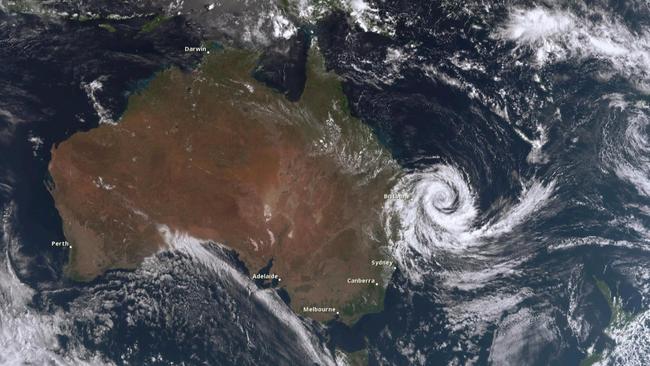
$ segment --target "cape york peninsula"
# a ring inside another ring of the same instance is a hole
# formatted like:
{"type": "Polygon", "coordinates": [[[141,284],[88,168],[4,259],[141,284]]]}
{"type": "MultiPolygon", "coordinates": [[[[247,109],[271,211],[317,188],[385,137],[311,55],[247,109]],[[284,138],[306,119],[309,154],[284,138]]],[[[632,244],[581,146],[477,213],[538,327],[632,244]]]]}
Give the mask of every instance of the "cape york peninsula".
{"type": "Polygon", "coordinates": [[[121,121],[76,134],[53,149],[49,168],[53,182],[51,190],[71,247],[67,275],[75,281],[90,281],[110,269],[133,269],[147,257],[167,248],[161,227],[227,246],[237,252],[255,279],[274,280],[288,292],[294,312],[322,321],[338,317],[350,323],[363,314],[381,309],[387,279],[394,267],[385,253],[381,224],[382,201],[398,168],[367,126],[350,116],[338,77],[326,71],[317,50],[310,50],[305,90],[299,101],[293,102],[251,77],[258,54],[228,49],[207,54],[195,70],[186,73],[174,68],[159,72],[145,89],[131,96],[121,121]],[[272,260],[270,274],[256,274],[272,260]]]}

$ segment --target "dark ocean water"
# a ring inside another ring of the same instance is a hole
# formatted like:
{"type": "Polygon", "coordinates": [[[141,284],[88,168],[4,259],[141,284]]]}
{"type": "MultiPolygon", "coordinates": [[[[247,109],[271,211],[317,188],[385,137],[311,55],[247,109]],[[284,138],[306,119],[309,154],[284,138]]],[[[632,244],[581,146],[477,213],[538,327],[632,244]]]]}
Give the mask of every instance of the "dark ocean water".
{"type": "MultiPolygon", "coordinates": [[[[497,39],[494,24],[507,22],[507,7],[495,3],[491,13],[470,6],[451,17],[445,2],[400,4],[393,15],[398,14],[396,34],[388,37],[366,32],[345,22],[343,14],[333,15],[322,24],[319,40],[331,68],[346,78],[345,89],[354,113],[368,123],[405,169],[419,172],[432,166],[449,165],[462,172],[456,180],[439,173],[428,178],[430,190],[421,192],[422,206],[452,196],[454,200],[431,216],[462,220],[464,207],[463,187],[471,186],[478,215],[469,231],[456,233],[471,236],[464,249],[444,248],[430,256],[418,248],[410,248],[407,266],[394,275],[383,313],[364,318],[350,330],[336,325],[335,334],[344,344],[355,349],[368,339],[371,364],[577,364],[591,354],[606,354],[617,343],[610,338],[612,309],[598,284],[606,283],[626,313],[639,314],[647,310],[647,235],[647,197],[633,184],[620,172],[613,174],[605,164],[609,144],[628,145],[633,111],[613,108],[612,98],[624,98],[639,106],[647,101],[647,96],[617,71],[604,80],[601,75],[617,67],[618,62],[570,35],[544,38],[537,47],[553,41],[557,51],[575,56],[540,67],[530,62],[538,51],[497,39]],[[534,181],[553,192],[535,203],[536,210],[523,212],[534,181]],[[498,232],[503,217],[518,222],[506,232],[498,232]],[[394,65],[387,62],[396,49],[403,58],[394,65]],[[514,210],[505,201],[520,202],[514,210]]],[[[534,6],[515,31],[537,21],[532,27],[562,27],[563,11],[534,6]]],[[[566,30],[615,43],[620,29],[590,29],[576,18],[569,21],[566,30]]],[[[634,359],[604,357],[606,364],[634,364],[649,357],[644,353],[634,359]]],[[[633,131],[642,142],[635,153],[645,155],[646,129],[633,131]]],[[[593,4],[603,22],[613,15],[593,4]]],[[[635,168],[649,174],[644,162],[635,168]]],[[[613,170],[627,163],[615,161],[613,170]]],[[[637,18],[625,26],[644,21],[637,18]]]]}

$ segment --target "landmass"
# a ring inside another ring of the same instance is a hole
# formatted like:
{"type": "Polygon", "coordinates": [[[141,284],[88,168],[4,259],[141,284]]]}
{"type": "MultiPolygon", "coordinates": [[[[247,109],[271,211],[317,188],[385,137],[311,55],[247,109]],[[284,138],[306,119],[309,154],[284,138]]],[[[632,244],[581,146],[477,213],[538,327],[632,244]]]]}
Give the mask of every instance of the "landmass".
{"type": "Polygon", "coordinates": [[[319,320],[331,319],[338,315],[343,321],[352,322],[365,313],[381,309],[387,277],[394,268],[383,251],[384,241],[381,228],[381,206],[397,167],[370,130],[350,115],[338,78],[325,70],[317,51],[310,51],[305,89],[300,101],[290,102],[281,94],[266,87],[251,77],[258,55],[247,51],[223,50],[205,56],[201,64],[191,73],[173,68],[160,72],[145,89],[130,97],[127,109],[118,124],[104,124],[93,130],[76,134],[53,149],[50,170],[53,182],[51,191],[63,222],[65,236],[70,245],[70,258],[66,270],[69,277],[81,281],[90,281],[110,269],[129,269],[137,267],[145,258],[167,248],[160,227],[225,245],[236,251],[253,275],[272,261],[271,276],[265,279],[279,279],[291,298],[290,306],[298,313],[319,320]]]}

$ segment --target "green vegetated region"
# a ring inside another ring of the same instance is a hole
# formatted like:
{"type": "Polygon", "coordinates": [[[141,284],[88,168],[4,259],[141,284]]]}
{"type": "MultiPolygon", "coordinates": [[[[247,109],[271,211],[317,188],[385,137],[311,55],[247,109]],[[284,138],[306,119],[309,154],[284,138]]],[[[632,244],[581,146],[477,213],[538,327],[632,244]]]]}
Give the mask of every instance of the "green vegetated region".
{"type": "Polygon", "coordinates": [[[384,301],[386,290],[384,285],[369,285],[367,292],[361,294],[356,298],[344,305],[340,310],[341,316],[345,321],[347,323],[353,323],[360,319],[363,315],[380,312],[383,310],[383,299],[384,301]]]}
{"type": "Polygon", "coordinates": [[[114,33],[118,30],[115,27],[110,24],[106,23],[102,23],[97,26],[101,28],[102,28],[110,32],[110,33],[114,33]]]}
{"type": "Polygon", "coordinates": [[[595,278],[596,284],[599,290],[605,298],[611,311],[611,316],[609,324],[607,329],[620,328],[624,326],[630,322],[633,318],[634,314],[627,312],[623,307],[620,296],[615,296],[605,281],[595,278]]]}
{"type": "Polygon", "coordinates": [[[9,12],[29,12],[34,10],[39,7],[38,3],[34,1],[25,1],[18,0],[14,1],[7,1],[4,5],[9,12]]]}
{"type": "Polygon", "coordinates": [[[144,24],[141,29],[142,34],[143,33],[148,33],[153,31],[156,29],[170,18],[166,16],[160,15],[158,15],[144,24]]]}
{"type": "MultiPolygon", "coordinates": [[[[633,320],[635,315],[625,310],[622,303],[622,299],[618,294],[613,292],[606,282],[594,276],[595,283],[599,291],[605,299],[611,312],[609,323],[605,329],[605,333],[611,332],[613,330],[623,328],[633,320]]],[[[603,357],[605,351],[595,351],[587,355],[587,357],[580,362],[580,366],[588,366],[598,363],[603,357]]]]}
{"type": "Polygon", "coordinates": [[[602,355],[599,351],[589,355],[579,363],[580,366],[590,366],[598,362],[602,359],[602,355]]]}
{"type": "Polygon", "coordinates": [[[346,354],[347,358],[347,362],[349,366],[365,366],[369,364],[369,358],[367,349],[362,350],[346,354]]]}
{"type": "Polygon", "coordinates": [[[280,8],[287,12],[295,15],[300,14],[300,8],[304,8],[308,6],[310,9],[311,15],[317,19],[332,11],[337,10],[348,12],[352,11],[350,2],[343,0],[314,0],[308,1],[306,6],[304,1],[288,0],[278,0],[278,4],[280,8]]]}

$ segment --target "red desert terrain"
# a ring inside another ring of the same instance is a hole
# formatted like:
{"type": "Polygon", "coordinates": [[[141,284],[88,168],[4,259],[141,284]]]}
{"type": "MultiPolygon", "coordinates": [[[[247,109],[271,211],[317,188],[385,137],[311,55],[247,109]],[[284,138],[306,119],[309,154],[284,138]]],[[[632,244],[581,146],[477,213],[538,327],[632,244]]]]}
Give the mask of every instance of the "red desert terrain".
{"type": "MultiPolygon", "coordinates": [[[[342,105],[338,80],[321,71],[310,70],[307,88],[301,101],[294,104],[249,77],[255,59],[253,55],[232,51],[223,51],[207,58],[192,74],[173,69],[159,73],[144,91],[130,98],[128,109],[118,124],[101,126],[88,132],[75,134],[54,150],[50,170],[54,183],[52,193],[63,221],[66,237],[73,246],[68,271],[70,276],[79,280],[89,280],[109,269],[136,267],[144,258],[167,246],[160,233],[161,225],[202,239],[215,241],[236,250],[251,272],[255,273],[273,258],[272,272],[280,276],[292,299],[292,307],[300,313],[304,306],[333,307],[352,318],[356,313],[380,306],[383,299],[382,269],[370,265],[371,260],[383,258],[379,243],[368,234],[378,229],[383,194],[388,188],[390,168],[371,179],[346,171],[331,154],[321,153],[314,146],[323,122],[334,113],[345,117],[345,123],[358,123],[341,108],[333,111],[331,106],[342,105]],[[380,284],[348,284],[349,278],[376,279],[380,284]]],[[[332,314],[307,314],[319,319],[331,318],[332,314]]]]}

